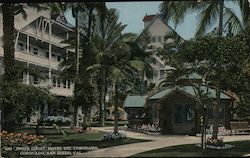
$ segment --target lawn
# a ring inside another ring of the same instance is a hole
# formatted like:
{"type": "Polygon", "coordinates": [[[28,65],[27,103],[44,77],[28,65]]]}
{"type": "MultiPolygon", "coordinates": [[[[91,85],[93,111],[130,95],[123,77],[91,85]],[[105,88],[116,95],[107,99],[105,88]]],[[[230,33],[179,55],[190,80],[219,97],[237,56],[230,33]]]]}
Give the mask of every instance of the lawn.
{"type": "MultiPolygon", "coordinates": [[[[104,140],[103,141],[104,132],[97,131],[88,133],[73,133],[72,129],[67,128],[63,129],[67,134],[67,136],[65,136],[59,132],[55,129],[51,128],[52,129],[41,129],[41,133],[47,138],[47,142],[52,146],[95,146],[99,148],[104,148],[109,147],[126,144],[141,142],[146,141],[148,140],[135,139],[131,138],[127,138],[123,140],[110,141],[104,140]]],[[[35,129],[29,128],[25,128],[27,129],[21,129],[17,131],[20,132],[24,132],[31,133],[35,134],[35,129]]]]}
{"type": "MultiPolygon", "coordinates": [[[[145,140],[128,138],[121,140],[104,140],[103,137],[105,133],[104,132],[96,131],[92,131],[88,133],[73,133],[72,129],[66,128],[62,129],[67,133],[67,136],[64,135],[57,130],[53,128],[42,128],[41,131],[42,135],[45,136],[46,140],[46,146],[55,147],[66,147],[71,146],[84,148],[85,147],[89,147],[93,146],[95,148],[104,148],[121,145],[135,143],[148,141],[149,140],[145,140]]],[[[33,128],[19,128],[21,129],[15,131],[14,133],[23,133],[25,132],[29,134],[35,134],[35,129],[33,128]]],[[[61,156],[56,155],[50,156],[46,155],[46,156],[39,155],[33,156],[23,156],[26,158],[26,157],[33,158],[33,157],[40,158],[44,157],[55,158],[59,158],[57,157],[64,158],[68,156],[66,156],[61,155],[61,156]]],[[[19,153],[11,152],[5,152],[4,156],[5,155],[12,158],[17,157],[19,153]]],[[[89,151],[88,149],[80,150],[80,152],[85,152],[89,151]]]]}
{"type": "Polygon", "coordinates": [[[149,151],[141,153],[131,156],[132,157],[216,157],[214,156],[223,157],[239,157],[250,153],[250,141],[235,141],[233,142],[228,142],[228,144],[236,145],[234,146],[236,147],[229,149],[220,150],[212,149],[208,149],[203,153],[201,149],[194,144],[186,145],[182,145],[170,147],[163,148],[149,151]]]}

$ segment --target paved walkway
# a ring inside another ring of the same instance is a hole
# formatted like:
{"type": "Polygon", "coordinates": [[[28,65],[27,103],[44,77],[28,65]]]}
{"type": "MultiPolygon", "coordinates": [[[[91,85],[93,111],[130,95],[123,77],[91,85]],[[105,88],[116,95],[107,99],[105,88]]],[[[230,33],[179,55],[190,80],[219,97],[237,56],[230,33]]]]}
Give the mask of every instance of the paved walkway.
{"type": "MultiPolygon", "coordinates": [[[[150,135],[142,133],[120,130],[120,132],[125,133],[129,137],[138,139],[142,139],[153,140],[149,142],[145,142],[130,144],[117,146],[106,148],[96,150],[87,152],[80,156],[72,156],[75,157],[126,157],[139,153],[147,151],[166,147],[178,145],[189,144],[199,143],[200,141],[200,137],[193,136],[173,135],[150,135]]],[[[241,136],[223,136],[225,142],[231,141],[242,140],[250,140],[250,135],[243,135],[241,136]]],[[[92,128],[96,130],[108,132],[113,130],[113,128],[111,127],[98,127],[96,128],[92,128]]]]}

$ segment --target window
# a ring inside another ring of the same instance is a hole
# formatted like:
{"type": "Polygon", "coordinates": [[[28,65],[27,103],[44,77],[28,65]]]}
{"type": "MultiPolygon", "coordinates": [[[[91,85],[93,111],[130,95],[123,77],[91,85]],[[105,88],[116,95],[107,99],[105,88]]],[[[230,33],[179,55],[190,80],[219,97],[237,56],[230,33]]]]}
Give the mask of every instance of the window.
{"type": "Polygon", "coordinates": [[[21,80],[22,83],[24,80],[23,73],[20,73],[19,75],[19,79],[21,80]]]}
{"type": "Polygon", "coordinates": [[[156,37],[152,37],[152,42],[156,42],[156,37]]]}
{"type": "Polygon", "coordinates": [[[66,88],[67,84],[65,79],[63,83],[63,88],[66,88]]]}
{"type": "Polygon", "coordinates": [[[174,107],[174,123],[179,124],[177,123],[181,123],[192,122],[194,119],[194,111],[192,107],[190,106],[192,105],[184,104],[175,104],[174,107]]]}
{"type": "Polygon", "coordinates": [[[30,44],[29,46],[29,50],[27,49],[27,45],[25,45],[26,50],[29,52],[30,52],[31,48],[30,44]]]}
{"type": "Polygon", "coordinates": [[[56,56],[53,52],[52,54],[52,59],[55,59],[55,55],[56,56]]]}
{"type": "Polygon", "coordinates": [[[61,56],[59,54],[57,57],[57,61],[60,62],[61,60],[61,56]]]}
{"type": "Polygon", "coordinates": [[[71,87],[71,83],[68,79],[68,89],[72,88],[71,87]]]}
{"type": "Polygon", "coordinates": [[[33,54],[38,55],[38,49],[37,48],[33,48],[33,54]]]}
{"type": "Polygon", "coordinates": [[[160,36],[158,36],[158,42],[162,42],[162,37],[160,36]]]}
{"type": "MultiPolygon", "coordinates": [[[[225,110],[223,104],[219,109],[219,117],[218,115],[219,119],[224,119],[224,114],[225,110]]],[[[213,119],[213,107],[208,107],[207,111],[207,115],[208,119],[213,119]]]]}
{"type": "Polygon", "coordinates": [[[164,70],[160,70],[160,78],[164,78],[165,76],[165,74],[164,70]]]}
{"type": "Polygon", "coordinates": [[[33,84],[38,84],[38,77],[37,76],[33,76],[33,84]]]}
{"type": "Polygon", "coordinates": [[[58,81],[57,79],[57,87],[61,87],[61,85],[59,84],[61,84],[59,79],[58,81]]]}
{"type": "Polygon", "coordinates": [[[49,58],[49,52],[46,52],[46,58],[49,58]]]}
{"type": "Polygon", "coordinates": [[[24,50],[24,44],[20,43],[18,43],[18,49],[22,51],[24,50]]]}
{"type": "Polygon", "coordinates": [[[56,77],[53,77],[53,87],[56,87],[56,77]]]}

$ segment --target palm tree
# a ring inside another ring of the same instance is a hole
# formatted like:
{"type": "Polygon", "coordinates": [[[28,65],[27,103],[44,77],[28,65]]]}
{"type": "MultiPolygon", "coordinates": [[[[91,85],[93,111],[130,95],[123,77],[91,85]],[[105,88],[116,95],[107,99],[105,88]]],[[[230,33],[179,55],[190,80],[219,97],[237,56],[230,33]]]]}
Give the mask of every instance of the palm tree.
{"type": "Polygon", "coordinates": [[[75,59],[71,58],[73,54],[69,54],[68,59],[68,60],[61,64],[61,67],[67,67],[67,69],[64,69],[64,74],[67,74],[71,76],[75,76],[74,79],[74,94],[75,98],[74,107],[74,125],[77,125],[77,114],[78,104],[76,103],[79,98],[76,98],[78,91],[82,91],[81,90],[79,86],[84,79],[87,78],[86,73],[86,68],[90,64],[87,57],[87,61],[85,58],[91,51],[91,39],[95,16],[98,16],[102,18],[105,15],[106,7],[104,2],[100,3],[93,3],[85,2],[83,3],[65,3],[64,7],[64,10],[69,9],[71,9],[73,17],[75,18],[75,28],[76,28],[74,41],[70,40],[64,42],[70,42],[71,46],[74,45],[75,53],[75,59]],[[87,35],[83,35],[80,31],[80,27],[83,28],[87,35]],[[83,56],[80,60],[80,47],[83,48],[82,51],[83,56]],[[72,74],[72,69],[75,73],[75,75],[72,74]]]}
{"type": "Polygon", "coordinates": [[[222,28],[228,29],[228,24],[231,23],[232,25],[232,31],[234,34],[242,30],[244,30],[247,24],[247,20],[249,16],[249,4],[248,0],[243,0],[231,1],[234,3],[240,6],[241,12],[243,17],[242,21],[237,17],[233,10],[229,8],[224,5],[224,0],[212,1],[201,1],[197,2],[197,0],[193,0],[191,1],[184,2],[180,1],[164,1],[160,6],[160,10],[161,12],[167,19],[168,20],[172,19],[175,25],[179,24],[184,21],[185,15],[189,12],[194,12],[198,11],[200,14],[197,16],[198,20],[198,25],[196,31],[196,36],[204,35],[204,34],[208,29],[209,27],[217,22],[217,20],[222,21],[221,17],[223,16],[225,17],[224,21],[224,25],[221,23],[218,28],[218,32],[221,32],[222,28]]]}
{"type": "Polygon", "coordinates": [[[98,72],[97,79],[99,92],[100,114],[100,125],[104,127],[105,113],[105,107],[106,109],[105,102],[105,97],[107,93],[108,85],[108,81],[107,77],[110,72],[110,65],[112,65],[112,61],[114,49],[116,49],[117,45],[117,43],[121,37],[121,33],[125,27],[126,26],[119,23],[118,22],[118,17],[119,17],[118,13],[116,9],[109,9],[106,14],[106,18],[105,16],[102,20],[102,17],[99,17],[97,20],[96,26],[93,33],[92,42],[93,49],[95,50],[95,59],[96,63],[89,67],[88,70],[94,69],[99,71],[98,72]]]}

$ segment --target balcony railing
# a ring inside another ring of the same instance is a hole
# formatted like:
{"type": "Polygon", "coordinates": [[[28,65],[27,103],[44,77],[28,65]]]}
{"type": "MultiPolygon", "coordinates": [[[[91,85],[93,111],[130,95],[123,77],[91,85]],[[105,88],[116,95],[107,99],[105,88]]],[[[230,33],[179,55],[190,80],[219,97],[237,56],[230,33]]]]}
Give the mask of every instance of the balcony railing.
{"type": "MultiPolygon", "coordinates": [[[[25,52],[27,51],[16,50],[15,53],[15,59],[21,61],[30,63],[36,65],[48,68],[51,67],[53,69],[57,70],[58,68],[58,66],[60,62],[57,61],[52,59],[51,62],[50,67],[49,64],[49,58],[48,58],[41,56],[29,53],[25,52]]],[[[3,48],[1,46],[0,48],[0,56],[4,56],[3,52],[3,48]]]]}

